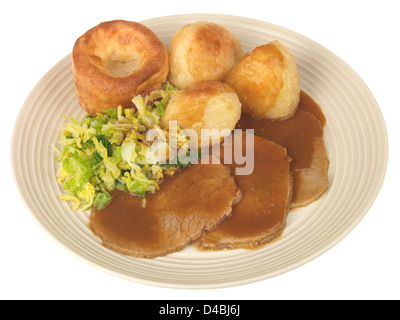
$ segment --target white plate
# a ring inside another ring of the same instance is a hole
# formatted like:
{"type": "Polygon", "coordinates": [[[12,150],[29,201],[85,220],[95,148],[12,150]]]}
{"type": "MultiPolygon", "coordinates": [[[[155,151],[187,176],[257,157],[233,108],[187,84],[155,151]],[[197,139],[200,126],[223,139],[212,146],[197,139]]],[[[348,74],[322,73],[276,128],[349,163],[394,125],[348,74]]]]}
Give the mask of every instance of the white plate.
{"type": "Polygon", "coordinates": [[[325,136],[330,162],[330,187],[320,200],[307,207],[290,213],[285,231],[279,240],[260,249],[252,251],[240,250],[216,252],[199,252],[191,248],[170,255],[149,260],[127,257],[104,248],[88,227],[88,213],[73,212],[68,204],[57,200],[62,191],[55,178],[56,166],[52,147],[58,139],[60,126],[65,123],[63,115],[79,118],[84,115],[76,97],[71,70],[71,56],[67,56],[52,68],[39,82],[31,92],[21,110],[14,129],[11,151],[14,176],[22,197],[39,224],[58,242],[76,256],[95,267],[120,277],[142,283],[166,287],[200,289],[234,286],[270,278],[298,267],[324,253],[347,235],[360,221],[371,207],[379,192],[385,176],[388,156],[388,145],[385,124],[378,105],[370,91],[354,71],[338,57],[320,45],[301,35],[281,27],[264,22],[240,17],[220,15],[179,15],[152,19],[142,22],[155,31],[167,45],[175,32],[182,25],[199,20],[213,21],[224,26],[240,38],[245,51],[276,39],[282,41],[294,55],[299,68],[301,88],[313,97],[321,106],[327,118],[325,136]]]}

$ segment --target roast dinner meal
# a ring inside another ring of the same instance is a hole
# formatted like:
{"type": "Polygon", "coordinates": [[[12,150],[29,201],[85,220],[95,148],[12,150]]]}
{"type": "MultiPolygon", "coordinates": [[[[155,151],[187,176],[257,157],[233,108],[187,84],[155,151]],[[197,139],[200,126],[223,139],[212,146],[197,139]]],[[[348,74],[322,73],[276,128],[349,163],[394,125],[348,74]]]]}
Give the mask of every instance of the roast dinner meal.
{"type": "Polygon", "coordinates": [[[139,258],[152,258],[176,252],[190,245],[200,250],[257,249],[280,238],[290,211],[310,204],[320,198],[329,186],[328,168],[329,162],[324,139],[325,116],[317,103],[301,89],[297,65],[288,48],[279,40],[262,43],[248,52],[244,52],[238,37],[221,25],[205,21],[192,22],[178,29],[167,47],[151,29],[137,22],[116,20],[100,23],[77,39],[72,51],[72,72],[79,104],[86,112],[81,120],[64,115],[68,122],[61,128],[60,146],[56,159],[59,164],[57,178],[63,190],[60,200],[70,202],[74,210],[90,211],[90,228],[106,247],[119,253],[139,258]]]}

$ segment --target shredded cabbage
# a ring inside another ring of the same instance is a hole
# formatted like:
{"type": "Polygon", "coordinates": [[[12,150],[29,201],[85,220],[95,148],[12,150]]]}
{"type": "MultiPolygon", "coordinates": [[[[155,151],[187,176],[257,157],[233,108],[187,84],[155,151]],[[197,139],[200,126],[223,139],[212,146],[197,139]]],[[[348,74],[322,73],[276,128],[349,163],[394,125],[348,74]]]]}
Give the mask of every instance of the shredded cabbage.
{"type": "Polygon", "coordinates": [[[137,95],[132,100],[136,108],[123,109],[120,105],[117,109],[109,109],[95,116],[85,115],[82,120],[65,117],[69,122],[61,130],[61,138],[60,143],[62,148],[55,160],[61,164],[57,174],[58,181],[67,193],[60,196],[61,200],[73,202],[73,209],[87,210],[94,207],[100,210],[107,206],[112,199],[109,192],[116,188],[133,193],[141,197],[145,197],[146,192],[154,192],[159,189],[159,182],[165,174],[172,175],[180,168],[180,164],[159,163],[161,161],[148,160],[152,144],[162,141],[167,143],[170,137],[178,142],[178,147],[187,147],[187,141],[179,128],[174,128],[174,133],[170,133],[168,128],[161,129],[159,125],[160,120],[170,99],[178,90],[168,83],[165,83],[162,90],[154,91],[148,96],[144,97],[137,95]],[[146,141],[146,134],[152,129],[156,130],[159,138],[153,141],[146,141]]]}

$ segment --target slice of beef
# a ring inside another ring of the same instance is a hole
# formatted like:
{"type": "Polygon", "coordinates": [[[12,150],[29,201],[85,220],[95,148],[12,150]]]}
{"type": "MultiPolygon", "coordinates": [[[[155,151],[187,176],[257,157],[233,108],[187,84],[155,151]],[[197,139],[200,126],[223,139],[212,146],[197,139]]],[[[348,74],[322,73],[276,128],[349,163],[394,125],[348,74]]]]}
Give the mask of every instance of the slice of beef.
{"type": "Polygon", "coordinates": [[[228,167],[222,164],[213,164],[197,164],[183,170],[160,184],[160,190],[146,196],[146,207],[142,207],[142,199],[118,190],[112,192],[113,199],[109,205],[102,210],[93,209],[91,213],[91,225],[93,232],[102,239],[104,246],[126,255],[143,258],[151,258],[168,254],[180,250],[202,235],[206,231],[212,231],[224,219],[231,214],[233,205],[239,200],[241,194],[228,167]]]}
{"type": "MultiPolygon", "coordinates": [[[[242,191],[242,200],[234,206],[231,216],[220,223],[214,231],[207,233],[194,243],[200,250],[234,249],[239,248],[252,249],[278,238],[282,233],[286,223],[286,218],[290,207],[292,190],[292,180],[290,170],[290,163],[291,159],[287,156],[286,149],[272,141],[254,135],[254,150],[250,145],[246,145],[246,139],[243,135],[242,142],[242,150],[246,150],[247,158],[249,153],[254,152],[254,171],[249,175],[234,175],[238,186],[242,191]]],[[[236,168],[245,166],[233,162],[231,166],[232,171],[236,173],[236,168]]],[[[232,148],[231,143],[225,146],[232,148]]]]}
{"type": "Polygon", "coordinates": [[[294,181],[293,195],[292,200],[291,209],[307,206],[321,197],[328,188],[329,184],[329,157],[328,159],[324,138],[322,137],[314,140],[313,143],[313,149],[310,167],[302,170],[293,171],[292,173],[294,181]]]}
{"type": "Polygon", "coordinates": [[[306,206],[318,199],[323,195],[328,188],[329,184],[329,160],[324,139],[324,125],[326,120],[319,106],[308,96],[302,92],[299,108],[293,116],[279,121],[264,120],[260,120],[243,115],[238,124],[238,128],[245,129],[254,129],[255,135],[271,140],[281,145],[287,149],[288,155],[292,160],[291,165],[291,169],[293,180],[293,192],[291,209],[306,206]]]}

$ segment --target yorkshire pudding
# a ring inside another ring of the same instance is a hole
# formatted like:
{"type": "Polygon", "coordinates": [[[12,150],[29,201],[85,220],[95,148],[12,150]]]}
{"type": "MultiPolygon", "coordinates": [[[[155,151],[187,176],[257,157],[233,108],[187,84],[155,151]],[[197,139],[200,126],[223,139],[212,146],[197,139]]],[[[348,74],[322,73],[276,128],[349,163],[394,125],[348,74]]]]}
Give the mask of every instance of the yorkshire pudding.
{"type": "Polygon", "coordinates": [[[81,106],[90,114],[94,115],[106,109],[116,108],[120,105],[124,107],[133,107],[132,98],[138,94],[146,94],[161,87],[162,82],[166,81],[169,69],[168,64],[168,54],[165,46],[155,33],[140,23],[121,20],[117,20],[102,23],[88,31],[77,40],[74,46],[72,54],[72,68],[76,90],[81,106]]]}

